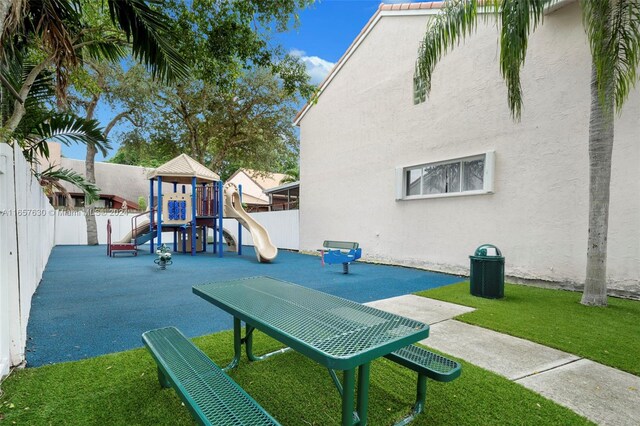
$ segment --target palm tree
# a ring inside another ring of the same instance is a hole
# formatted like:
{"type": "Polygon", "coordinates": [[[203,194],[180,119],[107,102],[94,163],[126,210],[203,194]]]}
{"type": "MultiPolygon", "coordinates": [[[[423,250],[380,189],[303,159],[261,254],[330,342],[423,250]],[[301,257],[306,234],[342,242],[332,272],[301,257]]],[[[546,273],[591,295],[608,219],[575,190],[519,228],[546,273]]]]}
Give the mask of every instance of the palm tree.
{"type": "MultiPolygon", "coordinates": [[[[133,57],[150,68],[153,77],[167,81],[187,77],[189,67],[173,46],[168,17],[149,6],[145,0],[108,0],[106,4],[111,23],[123,33],[96,24],[82,12],[99,3],[76,0],[14,0],[8,10],[0,6],[0,11],[7,15],[0,18],[5,24],[2,32],[0,57],[3,62],[10,62],[16,54],[22,54],[29,48],[39,50],[41,59],[24,78],[21,86],[17,89],[7,82],[5,76],[0,76],[0,82],[6,91],[15,101],[13,113],[3,124],[3,141],[7,140],[26,112],[24,103],[34,82],[47,67],[56,67],[56,91],[61,100],[65,100],[69,71],[82,64],[83,57],[119,61],[124,55],[123,44],[130,41],[133,57]]],[[[102,8],[106,2],[99,2],[102,8]]]]}
{"type": "MultiPolygon", "coordinates": [[[[581,2],[584,26],[589,41],[592,58],[591,75],[591,102],[588,146],[590,179],[589,186],[589,222],[586,279],[581,303],[586,305],[607,306],[606,263],[611,164],[614,135],[614,114],[620,112],[630,92],[639,79],[638,70],[640,63],[640,0],[589,0],[581,2]]],[[[529,35],[542,22],[545,9],[553,0],[448,0],[440,13],[430,22],[419,50],[414,77],[415,88],[430,91],[432,74],[437,63],[448,50],[475,31],[479,17],[479,7],[485,8],[486,16],[493,15],[500,24],[500,68],[508,90],[508,104],[514,119],[519,121],[523,104],[520,77],[520,71],[524,63],[529,35]]]]}
{"type": "MultiPolygon", "coordinates": [[[[48,67],[56,67],[55,85],[59,104],[65,103],[70,72],[88,60],[119,62],[125,55],[124,46],[130,44],[132,56],[150,69],[153,77],[167,82],[186,77],[189,67],[174,47],[173,38],[170,33],[169,18],[150,6],[156,0],[109,0],[105,3],[79,0],[14,0],[9,8],[4,1],[0,0],[0,19],[5,27],[0,27],[2,47],[0,58],[8,62],[25,53],[28,49],[39,51],[40,60],[23,78],[20,85],[11,84],[1,72],[0,81],[5,92],[15,100],[10,116],[3,117],[0,141],[8,142],[27,112],[26,100],[35,82],[48,67]],[[108,16],[108,22],[103,20],[103,16],[108,16]]],[[[87,181],[95,183],[94,170],[95,145],[87,142],[87,181]]],[[[98,244],[95,219],[92,215],[86,215],[89,244],[98,244]]]]}
{"type": "MultiPolygon", "coordinates": [[[[51,167],[43,171],[38,170],[38,157],[48,158],[49,152],[47,142],[55,141],[67,145],[74,143],[90,144],[104,154],[111,148],[96,120],[83,119],[72,113],[53,111],[51,105],[55,103],[55,93],[52,75],[43,69],[36,77],[22,104],[24,108],[25,113],[11,133],[11,139],[7,142],[19,145],[24,156],[31,165],[33,172],[46,189],[63,188],[61,182],[66,181],[78,186],[92,200],[96,199],[98,188],[71,170],[51,167]]],[[[20,87],[25,75],[29,75],[37,65],[28,59],[28,52],[14,52],[12,60],[0,64],[0,74],[8,86],[12,88],[20,87]]],[[[13,97],[7,95],[6,86],[0,86],[0,116],[3,122],[15,113],[15,103],[13,97]]]]}
{"type": "Polygon", "coordinates": [[[294,167],[288,168],[282,173],[286,175],[286,176],[281,179],[280,184],[283,185],[283,184],[296,182],[300,180],[300,175],[299,164],[294,167]]]}
{"type": "Polygon", "coordinates": [[[32,172],[48,195],[53,196],[57,193],[61,193],[70,201],[70,195],[61,182],[67,182],[77,186],[84,194],[89,203],[96,201],[99,197],[99,189],[95,184],[73,170],[62,168],[57,165],[52,165],[41,171],[38,166],[38,156],[48,158],[47,142],[54,141],[69,145],[73,143],[91,144],[105,154],[110,147],[96,120],[87,120],[72,114],[62,113],[50,113],[34,117],[29,116],[39,114],[37,109],[27,114],[21,125],[13,135],[14,140],[22,149],[23,154],[27,160],[31,164],[32,172]]]}

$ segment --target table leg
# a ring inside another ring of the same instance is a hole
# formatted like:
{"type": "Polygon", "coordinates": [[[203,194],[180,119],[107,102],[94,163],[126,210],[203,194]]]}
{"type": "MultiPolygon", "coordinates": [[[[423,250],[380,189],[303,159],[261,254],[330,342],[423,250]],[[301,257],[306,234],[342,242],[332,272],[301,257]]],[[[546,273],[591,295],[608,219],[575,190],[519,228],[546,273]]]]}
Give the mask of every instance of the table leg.
{"type": "Polygon", "coordinates": [[[259,356],[253,355],[252,344],[252,338],[255,327],[246,324],[245,338],[244,342],[246,347],[246,351],[249,361],[260,361],[270,357],[274,355],[281,354],[287,352],[291,350],[291,348],[287,347],[278,350],[259,356]]]}
{"type": "Polygon", "coordinates": [[[222,370],[227,371],[234,368],[238,366],[240,360],[241,354],[242,341],[241,330],[241,320],[234,317],[234,357],[232,361],[222,370]]]}
{"type": "Polygon", "coordinates": [[[342,426],[352,426],[354,423],[354,413],[355,381],[355,368],[350,370],[345,370],[343,380],[342,407],[342,426]]]}
{"type": "Polygon", "coordinates": [[[359,426],[366,426],[368,418],[368,397],[370,378],[370,362],[359,366],[358,377],[357,411],[359,419],[360,419],[359,426]]]}

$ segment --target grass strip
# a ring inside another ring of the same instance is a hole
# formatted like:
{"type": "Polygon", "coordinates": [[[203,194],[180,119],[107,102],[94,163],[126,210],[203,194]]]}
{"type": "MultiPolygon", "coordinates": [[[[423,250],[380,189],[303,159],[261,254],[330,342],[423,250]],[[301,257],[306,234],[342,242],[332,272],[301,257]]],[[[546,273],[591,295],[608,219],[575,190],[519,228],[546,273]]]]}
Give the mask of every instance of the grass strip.
{"type": "MultiPolygon", "coordinates": [[[[173,390],[162,390],[158,383],[155,364],[144,348],[84,360],[16,371],[2,385],[4,393],[0,400],[0,419],[6,424],[52,425],[193,425],[194,421],[173,390]]],[[[582,425],[591,423],[574,413],[513,382],[477,367],[463,362],[462,376],[451,383],[429,382],[426,411],[411,424],[420,425],[496,425],[582,425]]],[[[239,368],[229,374],[269,412],[284,425],[332,425],[340,423],[340,398],[325,368],[298,354],[292,352],[250,364],[244,357],[239,368]]],[[[387,360],[383,359],[372,363],[369,414],[370,425],[390,425],[407,414],[415,400],[416,374],[387,360]]],[[[223,332],[193,339],[218,365],[223,366],[232,358],[232,332],[223,332]]],[[[254,340],[257,353],[277,349],[280,344],[258,332],[254,340]]]]}
{"type": "Polygon", "coordinates": [[[456,317],[457,320],[529,340],[613,367],[640,376],[640,302],[610,297],[606,308],[588,307],[580,304],[581,293],[532,287],[510,284],[505,284],[505,297],[501,299],[488,299],[472,296],[469,291],[469,282],[465,282],[416,293],[421,296],[476,308],[475,311],[456,317]]]}

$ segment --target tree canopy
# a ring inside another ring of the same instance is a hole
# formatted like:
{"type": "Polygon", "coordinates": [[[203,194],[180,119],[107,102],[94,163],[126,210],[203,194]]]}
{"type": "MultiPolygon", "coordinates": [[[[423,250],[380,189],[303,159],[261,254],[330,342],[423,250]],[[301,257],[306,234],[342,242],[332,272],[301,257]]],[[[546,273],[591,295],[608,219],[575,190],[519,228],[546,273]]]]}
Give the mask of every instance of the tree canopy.
{"type": "Polygon", "coordinates": [[[198,81],[161,89],[151,104],[144,129],[137,128],[123,135],[120,148],[112,161],[116,162],[149,166],[161,164],[181,152],[185,152],[203,164],[219,173],[224,179],[241,166],[260,170],[279,171],[297,158],[298,140],[291,120],[295,112],[293,105],[294,96],[287,94],[280,81],[267,69],[258,69],[254,71],[247,71],[234,83],[232,91],[203,81],[198,81]]]}
{"type": "MultiPolygon", "coordinates": [[[[162,5],[164,13],[175,18],[173,32],[181,35],[175,47],[191,65],[191,79],[173,84],[155,84],[146,92],[147,102],[139,100],[135,104],[145,111],[146,123],[144,129],[138,128],[122,136],[121,148],[111,161],[149,165],[161,163],[167,153],[185,152],[225,177],[240,167],[277,171],[297,159],[298,140],[291,122],[295,113],[294,106],[298,99],[310,97],[314,89],[309,83],[305,68],[298,58],[287,54],[270,40],[272,32],[285,30],[296,22],[296,10],[309,4],[309,0],[290,0],[275,2],[252,0],[237,2],[198,0],[188,3],[171,0],[162,5]]],[[[127,95],[120,100],[126,104],[133,103],[127,95]]]]}

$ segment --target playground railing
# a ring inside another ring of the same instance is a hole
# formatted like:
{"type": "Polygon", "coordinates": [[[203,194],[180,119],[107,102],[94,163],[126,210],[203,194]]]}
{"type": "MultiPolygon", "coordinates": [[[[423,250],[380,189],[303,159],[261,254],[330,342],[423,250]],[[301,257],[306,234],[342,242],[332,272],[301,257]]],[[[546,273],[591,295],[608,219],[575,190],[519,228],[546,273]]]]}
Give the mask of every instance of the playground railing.
{"type": "Polygon", "coordinates": [[[201,186],[196,188],[196,197],[197,201],[196,208],[196,216],[204,216],[208,217],[217,215],[217,204],[216,202],[218,189],[217,185],[212,186],[209,185],[205,186],[201,186]]]}
{"type": "MultiPolygon", "coordinates": [[[[138,227],[138,220],[140,217],[148,215],[149,217],[149,229],[150,233],[153,229],[154,223],[154,217],[155,209],[153,208],[145,212],[132,216],[131,220],[132,228],[132,238],[138,227]]],[[[133,238],[134,243],[134,247],[137,248],[137,244],[135,242],[137,238],[133,238]]]]}

